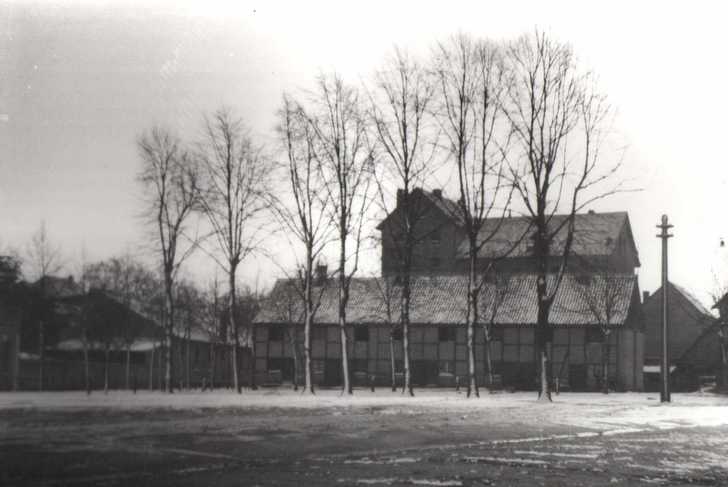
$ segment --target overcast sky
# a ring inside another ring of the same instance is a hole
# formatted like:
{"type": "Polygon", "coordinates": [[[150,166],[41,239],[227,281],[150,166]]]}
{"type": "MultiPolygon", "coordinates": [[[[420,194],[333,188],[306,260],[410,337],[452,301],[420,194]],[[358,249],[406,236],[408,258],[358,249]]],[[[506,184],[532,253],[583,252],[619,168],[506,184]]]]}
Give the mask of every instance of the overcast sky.
{"type": "MultiPolygon", "coordinates": [[[[370,76],[395,44],[425,54],[434,42],[461,31],[502,41],[539,26],[573,46],[583,65],[597,72],[602,89],[619,112],[614,127],[627,145],[624,175],[643,191],[596,203],[595,211],[628,211],[641,259],[640,288],[652,291],[659,287],[660,249],[655,226],[664,212],[675,226],[670,244],[670,277],[707,303],[713,287],[713,270],[726,268],[719,242],[728,235],[724,198],[728,199],[725,139],[728,112],[725,14],[719,2],[593,2],[472,2],[400,3],[390,2],[296,2],[199,2],[197,6],[177,7],[172,3],[109,2],[5,3],[0,9],[0,247],[22,248],[43,219],[66,255],[70,272],[84,247],[90,261],[137,249],[144,238],[140,192],[134,176],[140,168],[134,139],[154,123],[169,126],[191,139],[197,138],[201,115],[224,104],[238,111],[261,139],[270,138],[282,92],[308,86],[319,72],[335,69],[354,84],[370,76]]],[[[276,266],[263,259],[245,263],[243,280],[259,275],[266,285],[280,272],[276,266]]],[[[189,267],[190,275],[203,279],[212,275],[213,263],[200,255],[189,267]]],[[[374,252],[367,259],[367,272],[378,268],[374,252]]],[[[272,253],[286,254],[277,244],[272,253]]]]}

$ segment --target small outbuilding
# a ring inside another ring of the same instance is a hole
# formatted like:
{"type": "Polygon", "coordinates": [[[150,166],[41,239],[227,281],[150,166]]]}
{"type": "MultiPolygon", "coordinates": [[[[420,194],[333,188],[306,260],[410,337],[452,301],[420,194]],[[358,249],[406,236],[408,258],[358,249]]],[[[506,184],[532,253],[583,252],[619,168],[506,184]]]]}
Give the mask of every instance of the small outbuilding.
{"type": "MultiPolygon", "coordinates": [[[[706,374],[705,365],[706,357],[697,352],[706,348],[712,335],[709,331],[716,321],[716,317],[689,291],[673,282],[668,282],[669,335],[668,340],[671,370],[671,382],[674,390],[694,390],[698,388],[701,376],[706,374]],[[697,343],[706,341],[702,345],[697,343]]],[[[647,391],[659,391],[659,367],[662,347],[661,332],[661,308],[663,288],[659,289],[651,295],[645,293],[643,308],[645,320],[645,348],[644,381],[647,391]]]]}

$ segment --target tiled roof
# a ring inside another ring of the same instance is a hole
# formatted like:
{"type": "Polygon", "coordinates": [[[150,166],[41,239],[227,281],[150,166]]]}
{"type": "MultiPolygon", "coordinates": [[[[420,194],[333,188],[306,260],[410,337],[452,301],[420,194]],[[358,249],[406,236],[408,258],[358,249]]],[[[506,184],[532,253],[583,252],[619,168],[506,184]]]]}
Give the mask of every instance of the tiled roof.
{"type": "Polygon", "coordinates": [[[702,314],[711,319],[715,317],[712,312],[709,310],[692,294],[683,287],[678,285],[673,282],[670,282],[670,285],[678,292],[698,311],[702,314]]]}
{"type": "MultiPolygon", "coordinates": [[[[587,213],[575,215],[575,229],[572,250],[573,254],[584,256],[605,256],[613,253],[621,232],[628,220],[627,212],[613,212],[611,213],[587,213]]],[[[487,240],[479,252],[479,257],[503,257],[512,246],[519,242],[509,256],[514,257],[524,257],[532,255],[531,247],[532,243],[531,235],[533,231],[530,225],[530,218],[524,217],[514,217],[510,218],[491,218],[486,220],[479,234],[480,242],[487,240]]],[[[554,239],[551,251],[555,254],[561,253],[566,239],[567,225],[563,225],[554,239]]],[[[554,215],[551,220],[550,227],[555,229],[563,224],[568,215],[554,215]]],[[[466,240],[458,248],[458,257],[466,257],[468,253],[468,248],[466,240]]]]}
{"type": "MultiPolygon", "coordinates": [[[[625,325],[637,282],[634,275],[615,274],[606,276],[593,276],[586,279],[566,274],[558,291],[551,311],[550,322],[557,326],[597,325],[604,323],[603,312],[607,309],[605,296],[610,296],[611,326],[625,325]]],[[[462,276],[413,277],[411,296],[410,321],[414,324],[462,324],[465,320],[467,298],[467,278],[462,276]]],[[[498,296],[494,323],[501,325],[535,325],[537,316],[536,275],[520,274],[504,278],[502,284],[486,283],[481,292],[481,321],[491,315],[489,304],[498,296]]],[[[391,293],[382,292],[387,288],[382,277],[352,280],[347,316],[349,323],[388,323],[386,314],[387,293],[391,304],[392,321],[399,321],[399,302],[401,289],[399,285],[393,286],[391,293]]],[[[255,321],[268,324],[301,320],[301,301],[296,292],[290,292],[297,282],[279,279],[255,321]]],[[[335,281],[331,281],[328,288],[315,288],[314,296],[322,298],[314,321],[321,324],[334,324],[338,322],[338,289],[335,281]]],[[[554,276],[549,276],[549,285],[554,285],[554,276]]]]}

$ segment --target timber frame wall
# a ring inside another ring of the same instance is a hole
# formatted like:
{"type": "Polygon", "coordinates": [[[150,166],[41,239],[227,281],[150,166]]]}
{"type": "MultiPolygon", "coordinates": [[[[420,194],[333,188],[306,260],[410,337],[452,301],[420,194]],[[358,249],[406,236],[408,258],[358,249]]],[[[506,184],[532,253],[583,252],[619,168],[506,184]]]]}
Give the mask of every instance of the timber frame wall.
{"type": "MultiPolygon", "coordinates": [[[[455,386],[458,382],[464,385],[467,372],[467,347],[464,327],[449,325],[412,325],[410,329],[410,354],[413,384],[417,386],[455,386]],[[452,337],[452,332],[440,332],[441,328],[454,330],[454,340],[446,340],[452,337]]],[[[600,333],[598,327],[555,327],[552,354],[552,375],[559,378],[560,384],[573,390],[598,390],[601,367],[602,343],[594,340],[600,333]]],[[[533,326],[496,327],[491,345],[491,359],[494,373],[500,377],[503,387],[517,389],[536,389],[536,357],[533,326]]],[[[355,325],[367,329],[369,333],[359,333],[360,337],[368,340],[355,340],[354,325],[348,328],[350,367],[354,384],[360,386],[391,386],[391,369],[388,325],[355,325]]],[[[258,324],[256,328],[255,359],[256,383],[273,385],[293,382],[293,349],[291,339],[292,326],[258,324]],[[278,327],[274,340],[269,340],[269,328],[278,327]]],[[[610,334],[609,384],[615,390],[643,390],[641,365],[643,361],[642,331],[624,326],[613,329],[610,334]]],[[[341,385],[341,372],[339,330],[337,325],[315,325],[312,329],[312,367],[314,384],[333,387],[341,385]]],[[[482,329],[477,329],[475,345],[477,378],[480,384],[484,384],[484,346],[482,329]]],[[[300,325],[296,327],[299,384],[302,383],[303,331],[300,325]]],[[[396,370],[401,373],[402,342],[398,339],[395,343],[396,370]]]]}

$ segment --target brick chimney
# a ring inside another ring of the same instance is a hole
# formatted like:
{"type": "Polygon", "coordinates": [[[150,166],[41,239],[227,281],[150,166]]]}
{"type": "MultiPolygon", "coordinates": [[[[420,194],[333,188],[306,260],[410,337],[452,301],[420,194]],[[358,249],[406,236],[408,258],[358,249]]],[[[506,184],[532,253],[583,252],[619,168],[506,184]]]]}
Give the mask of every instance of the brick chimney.
{"type": "Polygon", "coordinates": [[[432,192],[433,194],[436,198],[441,200],[442,198],[442,189],[434,189],[432,192]]]}
{"type": "Polygon", "coordinates": [[[327,269],[328,271],[327,265],[319,262],[316,265],[314,276],[314,285],[321,286],[325,284],[327,280],[327,269]]]}
{"type": "Polygon", "coordinates": [[[643,291],[643,303],[645,303],[649,297],[650,296],[650,292],[648,291],[643,291]]]}

